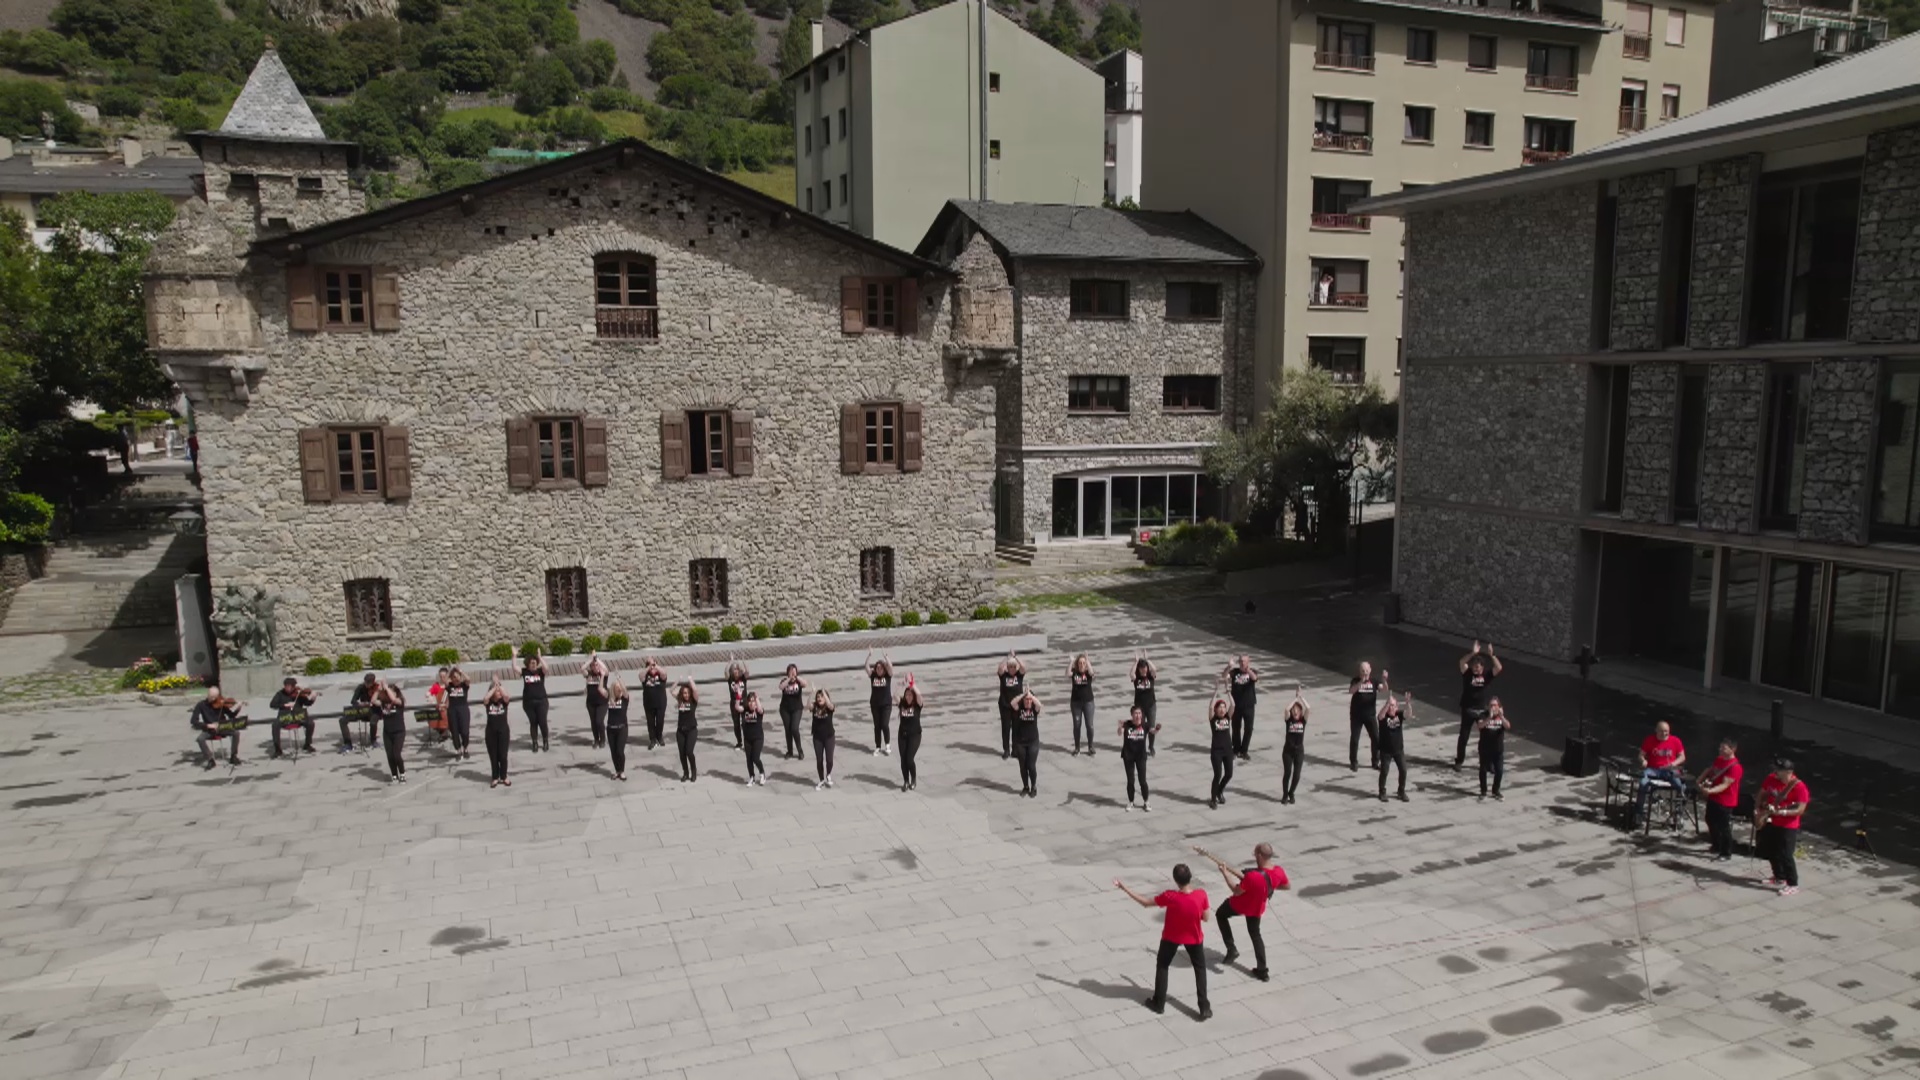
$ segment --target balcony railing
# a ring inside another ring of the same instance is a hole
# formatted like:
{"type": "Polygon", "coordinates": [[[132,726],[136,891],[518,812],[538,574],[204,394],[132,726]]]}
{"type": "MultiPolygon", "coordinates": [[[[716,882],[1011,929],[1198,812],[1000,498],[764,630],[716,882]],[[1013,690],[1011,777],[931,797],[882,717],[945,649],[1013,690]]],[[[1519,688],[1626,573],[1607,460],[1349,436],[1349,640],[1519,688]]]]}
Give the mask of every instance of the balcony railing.
{"type": "Polygon", "coordinates": [[[1323,301],[1317,293],[1310,299],[1309,307],[1322,309],[1337,308],[1364,308],[1368,306],[1368,294],[1363,292],[1348,292],[1344,293],[1331,293],[1323,301]]]}
{"type": "Polygon", "coordinates": [[[1316,229],[1364,232],[1370,231],[1370,216],[1341,213],[1330,213],[1314,212],[1311,216],[1311,226],[1316,229]]]}
{"type": "Polygon", "coordinates": [[[1366,153],[1371,152],[1371,135],[1323,131],[1316,130],[1313,135],[1313,148],[1366,153]]]}
{"type": "Polygon", "coordinates": [[[636,307],[598,306],[596,310],[596,332],[598,337],[612,339],[658,339],[658,307],[636,307]]]}
{"type": "Polygon", "coordinates": [[[1323,50],[1315,52],[1315,67],[1357,71],[1373,71],[1375,67],[1375,58],[1373,54],[1355,54],[1323,50]]]}
{"type": "Polygon", "coordinates": [[[1365,383],[1364,366],[1344,358],[1338,358],[1330,360],[1315,358],[1309,355],[1308,362],[1310,366],[1326,371],[1337,386],[1359,386],[1365,383]]]}
{"type": "Polygon", "coordinates": [[[1623,57],[1630,59],[1649,59],[1651,50],[1651,38],[1649,34],[1626,32],[1622,36],[1623,50],[1623,57]]]}
{"type": "Polygon", "coordinates": [[[1622,106],[1619,110],[1619,132],[1624,133],[1643,131],[1646,125],[1647,114],[1645,109],[1627,106],[1622,106]]]}
{"type": "Polygon", "coordinates": [[[1529,72],[1526,76],[1526,88],[1572,93],[1577,91],[1579,79],[1575,76],[1552,75],[1529,72]]]}
{"type": "Polygon", "coordinates": [[[1523,148],[1522,155],[1523,165],[1534,165],[1543,164],[1560,160],[1569,156],[1570,151],[1558,150],[1550,150],[1531,148],[1523,148]]]}

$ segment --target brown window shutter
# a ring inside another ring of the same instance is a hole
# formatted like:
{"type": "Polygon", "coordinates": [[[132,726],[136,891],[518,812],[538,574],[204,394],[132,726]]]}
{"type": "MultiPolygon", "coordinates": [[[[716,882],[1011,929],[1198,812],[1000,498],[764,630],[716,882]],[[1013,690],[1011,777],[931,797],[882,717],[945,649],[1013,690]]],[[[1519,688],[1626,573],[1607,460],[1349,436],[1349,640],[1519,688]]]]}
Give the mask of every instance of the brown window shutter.
{"type": "Polygon", "coordinates": [[[582,441],[583,459],[582,482],[584,486],[594,487],[607,485],[608,479],[607,425],[604,418],[587,417],[582,420],[582,441]]]}
{"type": "Polygon", "coordinates": [[[685,412],[663,412],[660,419],[662,478],[668,480],[684,480],[689,475],[690,467],[688,448],[688,421],[685,412]]]}
{"type": "Polygon", "coordinates": [[[862,473],[864,469],[864,408],[858,404],[844,404],[841,413],[841,470],[843,474],[854,475],[862,473]]]}
{"type": "Polygon", "coordinates": [[[400,328],[400,305],[397,273],[392,266],[377,266],[372,268],[372,328],[376,331],[394,331],[400,328]]]}
{"type": "Polygon", "coordinates": [[[382,428],[382,460],[384,472],[385,498],[392,500],[410,499],[411,490],[410,447],[409,431],[406,427],[389,425],[382,428]]]}
{"type": "Polygon", "coordinates": [[[327,438],[328,432],[322,428],[306,428],[299,431],[299,453],[304,499],[310,503],[324,503],[332,501],[332,486],[327,438]]]}
{"type": "Polygon", "coordinates": [[[507,464],[509,487],[517,490],[531,489],[534,485],[534,452],[532,423],[527,417],[514,417],[507,420],[507,464]]]}
{"type": "Polygon", "coordinates": [[[919,288],[920,281],[917,277],[907,276],[899,280],[897,295],[898,306],[897,321],[899,333],[905,336],[917,336],[920,303],[919,288]]]}
{"type": "Polygon", "coordinates": [[[917,403],[905,403],[901,410],[901,434],[902,440],[901,467],[903,472],[916,472],[921,470],[923,458],[923,406],[917,403]]]}
{"type": "Polygon", "coordinates": [[[289,308],[289,330],[294,331],[318,331],[320,326],[318,304],[315,287],[315,276],[313,267],[305,265],[287,267],[287,284],[289,308]]]}
{"type": "Polygon", "coordinates": [[[754,474],[755,464],[754,429],[754,412],[747,410],[738,410],[730,413],[732,466],[731,475],[735,477],[750,477],[754,474]]]}
{"type": "Polygon", "coordinates": [[[841,287],[842,327],[843,333],[854,334],[863,332],[865,328],[865,300],[864,279],[857,277],[843,277],[841,287]]]}

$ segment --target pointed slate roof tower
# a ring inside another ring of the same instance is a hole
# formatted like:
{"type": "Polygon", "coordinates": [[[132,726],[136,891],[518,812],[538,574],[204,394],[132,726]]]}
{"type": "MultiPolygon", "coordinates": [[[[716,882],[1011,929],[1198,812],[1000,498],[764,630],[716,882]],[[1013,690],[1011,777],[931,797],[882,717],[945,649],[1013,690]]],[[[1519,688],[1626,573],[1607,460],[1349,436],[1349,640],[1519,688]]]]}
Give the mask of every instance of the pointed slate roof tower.
{"type": "Polygon", "coordinates": [[[326,135],[273,47],[269,43],[218,131],[221,135],[278,140],[326,141],[326,135]]]}

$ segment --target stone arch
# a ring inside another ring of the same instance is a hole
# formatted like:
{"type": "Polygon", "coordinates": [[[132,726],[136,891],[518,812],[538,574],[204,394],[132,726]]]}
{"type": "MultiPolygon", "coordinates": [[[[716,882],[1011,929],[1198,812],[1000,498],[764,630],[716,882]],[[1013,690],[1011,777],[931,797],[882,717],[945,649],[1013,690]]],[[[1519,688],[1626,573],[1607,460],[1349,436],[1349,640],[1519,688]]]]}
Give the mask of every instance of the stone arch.
{"type": "Polygon", "coordinates": [[[418,418],[421,412],[416,405],[409,403],[391,403],[382,399],[363,398],[345,401],[323,400],[313,403],[311,415],[313,421],[322,424],[406,424],[418,418]]]}

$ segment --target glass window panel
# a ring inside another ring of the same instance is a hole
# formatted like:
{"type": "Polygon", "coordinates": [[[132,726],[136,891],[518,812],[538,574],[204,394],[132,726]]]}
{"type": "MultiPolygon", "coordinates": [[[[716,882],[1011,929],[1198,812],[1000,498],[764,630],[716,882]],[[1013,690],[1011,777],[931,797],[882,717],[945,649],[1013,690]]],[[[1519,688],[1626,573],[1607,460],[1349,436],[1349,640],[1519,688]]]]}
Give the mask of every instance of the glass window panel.
{"type": "Polygon", "coordinates": [[[1169,516],[1170,522],[1194,521],[1195,493],[1195,476],[1188,474],[1182,474],[1169,477],[1169,516]]]}
{"type": "Polygon", "coordinates": [[[1103,480],[1088,480],[1083,483],[1081,506],[1081,537],[1102,537],[1107,535],[1107,482],[1103,480]]]}
{"type": "Polygon", "coordinates": [[[1052,510],[1052,537],[1057,538],[1068,538],[1077,537],[1080,511],[1080,480],[1075,477],[1056,477],[1053,481],[1052,510]]]}
{"type": "Polygon", "coordinates": [[[1723,603],[1720,622],[1719,672],[1722,677],[1747,681],[1752,678],[1752,654],[1760,581],[1761,557],[1757,551],[1728,551],[1723,570],[1723,603]]]}
{"type": "Polygon", "coordinates": [[[1827,698],[1877,709],[1880,705],[1886,647],[1887,623],[1893,583],[1889,573],[1836,565],[1834,576],[1820,692],[1827,698]]]}
{"type": "Polygon", "coordinates": [[[1920,366],[1889,364],[1882,401],[1879,434],[1879,457],[1875,481],[1873,524],[1891,538],[1902,538],[1902,534],[1920,529],[1920,366]]]}
{"type": "Polygon", "coordinates": [[[1887,711],[1905,717],[1920,720],[1920,572],[1906,571],[1901,574],[1896,610],[1891,666],[1892,676],[1888,684],[1887,711]]]}
{"type": "Polygon", "coordinates": [[[1821,566],[1817,563],[1775,558],[1769,576],[1761,677],[1766,684],[1803,693],[1811,691],[1815,653],[1814,640],[1819,621],[1821,581],[1821,566]]]}
{"type": "Polygon", "coordinates": [[[1111,535],[1130,535],[1139,523],[1139,478],[1130,476],[1110,478],[1112,506],[1111,535]]]}
{"type": "Polygon", "coordinates": [[[1802,496],[1811,380],[1811,367],[1804,364],[1776,365],[1769,375],[1766,457],[1766,476],[1760,522],[1765,528],[1792,529],[1796,524],[1802,496]]]}
{"type": "Polygon", "coordinates": [[[1167,501],[1168,478],[1164,476],[1143,476],[1140,481],[1140,500],[1139,523],[1141,527],[1154,528],[1163,527],[1168,524],[1167,501]]]}

